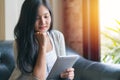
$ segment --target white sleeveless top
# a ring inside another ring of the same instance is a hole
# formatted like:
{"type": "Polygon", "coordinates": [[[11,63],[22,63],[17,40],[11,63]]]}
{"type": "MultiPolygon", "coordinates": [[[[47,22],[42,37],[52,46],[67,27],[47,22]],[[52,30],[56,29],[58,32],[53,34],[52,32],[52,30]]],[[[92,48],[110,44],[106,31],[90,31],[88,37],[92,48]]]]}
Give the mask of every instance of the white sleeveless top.
{"type": "Polygon", "coordinates": [[[46,79],[51,70],[57,58],[57,57],[54,44],[53,40],[48,31],[48,35],[52,44],[52,50],[47,53],[46,56],[46,67],[47,65],[46,70],[46,79]]]}

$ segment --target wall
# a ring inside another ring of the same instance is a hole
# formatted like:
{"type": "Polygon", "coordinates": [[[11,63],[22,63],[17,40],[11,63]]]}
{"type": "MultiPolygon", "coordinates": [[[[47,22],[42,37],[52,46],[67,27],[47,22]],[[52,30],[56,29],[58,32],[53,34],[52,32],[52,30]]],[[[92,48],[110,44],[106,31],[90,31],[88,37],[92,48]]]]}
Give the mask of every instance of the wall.
{"type": "Polygon", "coordinates": [[[23,1],[24,0],[5,0],[5,40],[13,40],[14,38],[14,36],[13,31],[16,24],[18,20],[20,9],[21,5],[23,1]]]}
{"type": "Polygon", "coordinates": [[[0,13],[1,11],[0,16],[0,40],[13,40],[14,38],[13,31],[16,24],[18,20],[20,9],[21,5],[24,0],[0,0],[0,13]]]}
{"type": "Polygon", "coordinates": [[[63,16],[63,5],[62,0],[52,0],[52,6],[54,17],[54,25],[53,25],[55,29],[57,29],[63,32],[64,23],[63,16]]]}
{"type": "Polygon", "coordinates": [[[63,27],[66,42],[67,46],[68,46],[78,53],[82,55],[83,51],[83,44],[81,43],[83,43],[82,39],[83,41],[82,37],[83,39],[82,34],[83,33],[82,30],[83,32],[82,28],[83,30],[82,25],[82,0],[62,0],[64,5],[64,9],[63,7],[64,11],[64,29],[63,27]]]}
{"type": "Polygon", "coordinates": [[[5,28],[4,25],[5,27],[5,23],[4,10],[4,0],[0,0],[0,40],[4,40],[5,38],[5,28]]]}

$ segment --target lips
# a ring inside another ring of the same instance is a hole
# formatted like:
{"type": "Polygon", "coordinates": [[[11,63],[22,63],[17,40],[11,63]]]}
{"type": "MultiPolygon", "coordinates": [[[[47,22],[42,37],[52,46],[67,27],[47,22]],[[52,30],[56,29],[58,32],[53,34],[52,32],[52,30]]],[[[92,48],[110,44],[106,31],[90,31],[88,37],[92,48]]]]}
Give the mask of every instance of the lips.
{"type": "Polygon", "coordinates": [[[46,26],[42,26],[37,29],[41,30],[45,30],[46,28],[46,26]]]}

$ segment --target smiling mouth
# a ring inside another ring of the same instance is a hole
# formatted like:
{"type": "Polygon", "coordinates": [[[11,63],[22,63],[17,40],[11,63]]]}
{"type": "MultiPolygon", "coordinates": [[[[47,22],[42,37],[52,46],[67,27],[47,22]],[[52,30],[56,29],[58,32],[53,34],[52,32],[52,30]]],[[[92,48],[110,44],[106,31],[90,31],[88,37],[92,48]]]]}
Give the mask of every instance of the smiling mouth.
{"type": "Polygon", "coordinates": [[[43,30],[47,27],[39,27],[39,30],[43,30]]]}

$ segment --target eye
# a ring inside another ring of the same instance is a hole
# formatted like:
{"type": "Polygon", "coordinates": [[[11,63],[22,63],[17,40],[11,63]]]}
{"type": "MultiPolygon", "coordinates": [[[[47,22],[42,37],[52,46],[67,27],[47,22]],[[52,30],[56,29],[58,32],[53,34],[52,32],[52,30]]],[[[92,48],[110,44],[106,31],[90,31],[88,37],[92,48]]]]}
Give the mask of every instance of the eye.
{"type": "Polygon", "coordinates": [[[44,18],[48,18],[50,16],[45,15],[44,18]]]}

